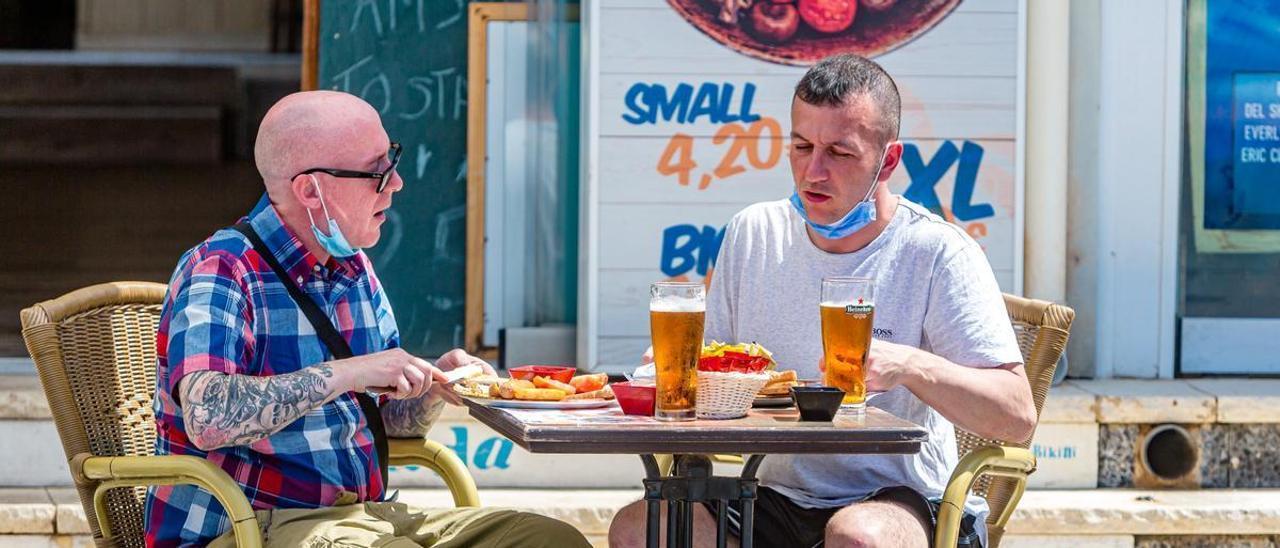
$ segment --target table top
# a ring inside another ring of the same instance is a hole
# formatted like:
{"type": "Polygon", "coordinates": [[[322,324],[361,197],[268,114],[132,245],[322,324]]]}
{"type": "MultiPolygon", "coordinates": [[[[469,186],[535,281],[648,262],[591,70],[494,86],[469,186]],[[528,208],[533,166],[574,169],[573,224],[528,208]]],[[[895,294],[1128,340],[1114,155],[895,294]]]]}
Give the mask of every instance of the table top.
{"type": "Polygon", "coordinates": [[[860,454],[882,453],[905,454],[917,453],[928,435],[923,428],[874,407],[868,407],[865,413],[842,412],[831,422],[802,422],[796,409],[752,409],[747,416],[739,419],[662,422],[650,417],[624,415],[618,407],[576,410],[538,410],[494,408],[467,398],[470,415],[532,453],[617,454],[860,454]]]}

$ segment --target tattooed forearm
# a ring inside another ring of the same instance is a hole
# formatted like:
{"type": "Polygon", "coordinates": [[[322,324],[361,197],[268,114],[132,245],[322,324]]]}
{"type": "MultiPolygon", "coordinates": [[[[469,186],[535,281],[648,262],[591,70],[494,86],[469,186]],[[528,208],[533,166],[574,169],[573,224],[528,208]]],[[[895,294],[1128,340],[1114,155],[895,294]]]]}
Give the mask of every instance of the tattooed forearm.
{"type": "Polygon", "coordinates": [[[441,412],[444,402],[438,398],[434,398],[428,393],[418,398],[399,400],[392,400],[382,406],[381,411],[388,437],[424,437],[441,412]]]}
{"type": "Polygon", "coordinates": [[[188,437],[202,450],[248,444],[272,435],[308,412],[337,396],[333,386],[333,371],[329,364],[322,363],[293,373],[259,377],[243,375],[231,375],[209,371],[193,373],[180,381],[179,391],[184,422],[188,437]]]}

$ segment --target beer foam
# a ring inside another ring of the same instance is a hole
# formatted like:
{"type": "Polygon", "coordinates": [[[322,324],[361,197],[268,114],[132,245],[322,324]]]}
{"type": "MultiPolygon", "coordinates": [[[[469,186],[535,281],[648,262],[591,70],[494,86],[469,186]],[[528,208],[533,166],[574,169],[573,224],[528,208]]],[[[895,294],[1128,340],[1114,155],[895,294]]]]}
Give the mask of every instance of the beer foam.
{"type": "Polygon", "coordinates": [[[859,306],[875,306],[874,300],[863,300],[862,302],[858,302],[855,300],[842,300],[840,301],[824,301],[819,305],[822,307],[830,307],[843,308],[850,305],[859,306]]]}
{"type": "Polygon", "coordinates": [[[650,312],[682,312],[686,313],[697,312],[705,312],[705,300],[701,299],[697,299],[673,297],[666,297],[659,300],[654,300],[650,302],[650,312]]]}

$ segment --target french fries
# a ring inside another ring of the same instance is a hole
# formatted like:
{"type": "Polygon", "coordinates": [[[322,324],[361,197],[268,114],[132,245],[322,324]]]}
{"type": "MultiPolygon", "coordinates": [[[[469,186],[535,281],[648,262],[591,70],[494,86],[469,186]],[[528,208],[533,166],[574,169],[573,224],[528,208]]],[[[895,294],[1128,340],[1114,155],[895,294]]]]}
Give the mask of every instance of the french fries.
{"type": "Polygon", "coordinates": [[[498,384],[498,397],[505,399],[518,399],[515,394],[517,390],[524,390],[536,388],[535,384],[527,380],[515,379],[511,379],[498,384]]]}
{"type": "Polygon", "coordinates": [[[600,399],[611,400],[615,398],[611,388],[606,386],[600,389],[568,396],[564,399],[567,401],[576,400],[600,399]]]}
{"type": "Polygon", "coordinates": [[[541,376],[534,376],[532,380],[535,387],[545,389],[552,389],[559,390],[565,393],[566,396],[575,394],[578,390],[571,385],[541,376]]]}
{"type": "Polygon", "coordinates": [[[574,383],[592,390],[580,390],[572,384],[565,383],[543,376],[536,376],[531,380],[501,378],[488,375],[482,375],[462,380],[451,386],[456,393],[469,397],[531,401],[594,400],[598,399],[611,400],[616,398],[607,383],[607,374],[577,376],[574,383]]]}
{"type": "Polygon", "coordinates": [[[519,388],[514,390],[514,399],[521,400],[544,401],[559,401],[565,399],[568,394],[561,390],[549,388],[519,388]]]}

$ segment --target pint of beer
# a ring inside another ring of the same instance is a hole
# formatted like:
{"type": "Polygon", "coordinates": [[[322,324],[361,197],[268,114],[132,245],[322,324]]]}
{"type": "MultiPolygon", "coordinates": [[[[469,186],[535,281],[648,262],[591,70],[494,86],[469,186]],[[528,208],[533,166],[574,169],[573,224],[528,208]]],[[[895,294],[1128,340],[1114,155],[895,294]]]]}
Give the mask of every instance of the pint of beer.
{"type": "Polygon", "coordinates": [[[842,407],[859,409],[864,408],[866,393],[864,368],[871,344],[874,307],[872,279],[867,278],[824,278],[822,288],[821,313],[825,368],[824,383],[845,391],[842,407]]]}
{"type": "Polygon", "coordinates": [[[705,287],[699,283],[660,282],[652,284],[650,305],[651,335],[656,371],[655,419],[671,421],[695,420],[696,415],[697,365],[703,343],[703,332],[705,312],[705,287]]]}

